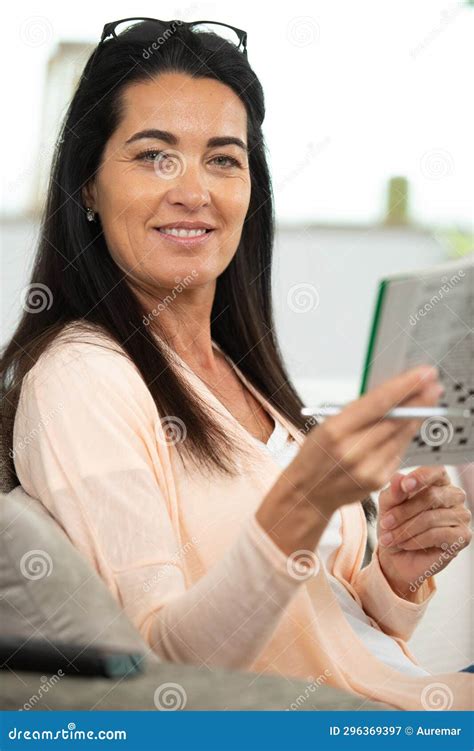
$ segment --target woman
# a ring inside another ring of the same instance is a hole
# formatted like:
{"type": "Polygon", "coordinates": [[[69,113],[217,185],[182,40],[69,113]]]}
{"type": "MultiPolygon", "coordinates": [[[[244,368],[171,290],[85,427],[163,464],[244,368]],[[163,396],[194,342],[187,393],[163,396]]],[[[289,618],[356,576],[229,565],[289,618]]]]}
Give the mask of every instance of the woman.
{"type": "Polygon", "coordinates": [[[67,113],[57,146],[31,293],[39,286],[47,298],[38,309],[28,308],[3,356],[4,385],[16,409],[12,453],[18,482],[45,505],[100,574],[152,649],[167,660],[291,675],[337,686],[359,695],[406,709],[429,709],[431,691],[441,683],[450,708],[468,709],[471,683],[466,672],[433,677],[419,665],[405,644],[437,589],[433,578],[441,544],[459,541],[454,555],[471,540],[463,492],[451,485],[444,469],[419,468],[413,475],[417,488],[401,487],[400,458],[420,424],[380,419],[393,404],[435,404],[441,392],[435,368],[417,368],[390,380],[320,426],[304,422],[299,411],[302,404],[287,375],[275,338],[270,288],[273,233],[272,194],[261,127],[264,116],[263,91],[246,58],[245,33],[237,30],[240,46],[180,22],[147,20],[119,33],[113,23],[104,28],[103,40],[86,66],[67,113]],[[393,546],[378,545],[369,565],[360,569],[374,505],[369,495],[389,483],[379,496],[380,526],[391,509],[395,521],[393,546]]]}

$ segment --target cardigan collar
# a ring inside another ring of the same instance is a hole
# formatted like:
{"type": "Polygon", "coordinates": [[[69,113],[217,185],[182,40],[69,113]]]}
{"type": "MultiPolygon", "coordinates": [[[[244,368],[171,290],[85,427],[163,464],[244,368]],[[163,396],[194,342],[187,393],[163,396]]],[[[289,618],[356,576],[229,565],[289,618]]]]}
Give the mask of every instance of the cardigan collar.
{"type": "MultiPolygon", "coordinates": [[[[214,394],[208,386],[176,352],[158,335],[154,333],[160,344],[171,357],[194,383],[198,390],[205,393],[207,400],[212,402],[218,411],[226,418],[237,433],[244,439],[261,448],[262,444],[250,434],[214,394]]],[[[300,446],[304,441],[304,435],[255,388],[231,359],[212,338],[212,346],[223,355],[238,377],[264,408],[274,419],[282,424],[300,446]]]]}

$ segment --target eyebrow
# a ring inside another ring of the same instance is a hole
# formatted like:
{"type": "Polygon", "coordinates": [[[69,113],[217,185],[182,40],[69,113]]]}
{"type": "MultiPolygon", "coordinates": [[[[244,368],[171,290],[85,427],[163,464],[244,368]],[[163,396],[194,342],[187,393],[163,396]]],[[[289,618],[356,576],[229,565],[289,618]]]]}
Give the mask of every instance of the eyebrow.
{"type": "MultiPolygon", "coordinates": [[[[156,139],[161,140],[171,145],[176,145],[179,143],[179,139],[173,134],[164,130],[154,129],[150,129],[137,132],[126,141],[124,145],[128,145],[140,139],[156,139]]],[[[248,149],[247,145],[239,138],[232,136],[221,136],[210,138],[207,143],[207,147],[216,147],[230,145],[235,145],[237,146],[247,153],[248,149]]]]}

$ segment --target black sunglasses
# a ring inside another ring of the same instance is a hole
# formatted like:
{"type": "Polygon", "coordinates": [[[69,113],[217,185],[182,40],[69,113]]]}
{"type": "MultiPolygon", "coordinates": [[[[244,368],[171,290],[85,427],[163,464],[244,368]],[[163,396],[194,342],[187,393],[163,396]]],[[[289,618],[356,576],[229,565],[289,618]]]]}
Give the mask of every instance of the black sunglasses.
{"type": "MultiPolygon", "coordinates": [[[[157,35],[154,39],[150,39],[151,28],[147,23],[147,28],[133,38],[134,41],[151,45],[150,49],[156,49],[173,33],[176,26],[183,27],[196,31],[213,32],[234,45],[247,57],[247,32],[227,24],[213,21],[200,21],[188,22],[179,20],[167,21],[144,17],[142,18],[128,18],[106,23],[103,28],[101,38],[97,46],[96,51],[105,43],[115,40],[119,40],[122,34],[133,29],[136,23],[138,32],[142,31],[139,26],[143,22],[150,22],[158,24],[157,29],[157,35]]],[[[90,67],[92,67],[95,58],[95,54],[90,67]]]]}

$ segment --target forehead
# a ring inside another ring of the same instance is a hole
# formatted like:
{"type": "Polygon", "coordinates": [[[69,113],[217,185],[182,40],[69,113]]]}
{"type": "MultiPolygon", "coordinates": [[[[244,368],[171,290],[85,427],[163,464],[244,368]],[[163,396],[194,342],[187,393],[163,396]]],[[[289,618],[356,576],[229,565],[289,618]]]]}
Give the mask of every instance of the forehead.
{"type": "Polygon", "coordinates": [[[153,79],[132,84],[125,89],[123,97],[124,110],[123,117],[118,129],[118,135],[128,138],[136,132],[145,128],[157,128],[169,131],[183,139],[201,141],[213,136],[230,135],[246,140],[247,118],[245,106],[232,89],[221,82],[208,78],[195,78],[179,73],[165,73],[153,79]]]}

